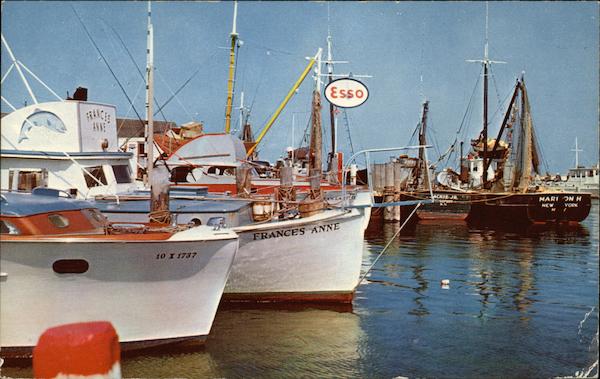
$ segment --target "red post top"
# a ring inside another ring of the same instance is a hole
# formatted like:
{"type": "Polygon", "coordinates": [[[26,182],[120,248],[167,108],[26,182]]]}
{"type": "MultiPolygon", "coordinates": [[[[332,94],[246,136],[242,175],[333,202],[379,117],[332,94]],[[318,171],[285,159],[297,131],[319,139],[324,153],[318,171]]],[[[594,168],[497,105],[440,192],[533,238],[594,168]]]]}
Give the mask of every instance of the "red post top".
{"type": "Polygon", "coordinates": [[[120,348],[117,334],[111,323],[106,321],[86,322],[63,325],[47,329],[40,337],[36,346],[33,351],[33,369],[35,378],[55,378],[60,372],[64,375],[100,375],[107,374],[120,360],[120,348]]]}

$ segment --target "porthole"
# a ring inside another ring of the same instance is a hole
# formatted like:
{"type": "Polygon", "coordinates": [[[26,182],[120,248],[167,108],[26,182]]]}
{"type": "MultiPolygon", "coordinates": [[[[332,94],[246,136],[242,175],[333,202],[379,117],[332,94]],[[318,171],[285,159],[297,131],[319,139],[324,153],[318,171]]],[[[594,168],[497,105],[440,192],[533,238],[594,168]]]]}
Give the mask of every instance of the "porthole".
{"type": "Polygon", "coordinates": [[[48,216],[49,221],[56,227],[59,228],[65,228],[69,226],[69,220],[65,217],[59,214],[52,214],[48,216]]]}
{"type": "Polygon", "coordinates": [[[55,273],[62,274],[81,274],[87,272],[89,268],[89,264],[86,260],[80,259],[65,259],[59,260],[54,262],[52,266],[55,273]]]}

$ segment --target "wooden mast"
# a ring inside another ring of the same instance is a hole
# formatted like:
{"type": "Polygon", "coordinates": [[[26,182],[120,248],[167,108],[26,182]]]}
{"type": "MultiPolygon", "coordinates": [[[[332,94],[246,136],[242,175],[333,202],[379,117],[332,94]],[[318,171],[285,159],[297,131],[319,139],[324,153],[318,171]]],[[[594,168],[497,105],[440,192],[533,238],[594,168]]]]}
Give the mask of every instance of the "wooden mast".
{"type": "MultiPolygon", "coordinates": [[[[419,134],[419,145],[426,146],[426,129],[427,123],[428,109],[429,102],[426,100],[423,104],[423,109],[421,122],[421,126],[419,134]]],[[[425,160],[425,148],[421,147],[419,150],[419,167],[423,174],[423,179],[422,183],[429,183],[429,169],[425,160]]]]}
{"type": "MultiPolygon", "coordinates": [[[[487,139],[488,131],[487,129],[488,125],[488,73],[487,50],[487,38],[486,41],[486,52],[484,66],[484,77],[483,110],[483,129],[482,133],[483,143],[483,168],[488,167],[487,153],[488,149],[487,143],[488,137],[487,139]]],[[[483,173],[483,187],[487,189],[488,181],[488,170],[484,168],[483,173]]]]}
{"type": "Polygon", "coordinates": [[[309,173],[311,188],[312,191],[320,191],[320,186],[322,167],[322,136],[321,113],[321,98],[320,94],[321,90],[321,77],[320,73],[321,61],[321,49],[318,50],[317,57],[316,76],[315,74],[316,85],[313,91],[311,114],[311,128],[309,154],[309,173]]]}
{"type": "Polygon", "coordinates": [[[231,119],[233,96],[233,91],[235,71],[235,49],[237,45],[238,35],[236,31],[237,13],[237,0],[234,3],[234,10],[232,31],[230,35],[231,42],[230,47],[229,75],[227,89],[227,98],[225,116],[225,133],[230,133],[231,127],[231,119]]]}

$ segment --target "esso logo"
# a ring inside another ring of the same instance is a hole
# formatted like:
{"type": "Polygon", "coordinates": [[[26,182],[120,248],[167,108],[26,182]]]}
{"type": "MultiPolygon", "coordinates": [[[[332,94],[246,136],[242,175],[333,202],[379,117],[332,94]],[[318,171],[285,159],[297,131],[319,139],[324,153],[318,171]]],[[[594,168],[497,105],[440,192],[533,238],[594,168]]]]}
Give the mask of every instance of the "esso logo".
{"type": "Polygon", "coordinates": [[[327,100],[334,105],[343,108],[350,108],[359,106],[365,102],[369,95],[367,87],[358,80],[349,78],[342,78],[330,82],[325,88],[324,93],[327,100]]]}

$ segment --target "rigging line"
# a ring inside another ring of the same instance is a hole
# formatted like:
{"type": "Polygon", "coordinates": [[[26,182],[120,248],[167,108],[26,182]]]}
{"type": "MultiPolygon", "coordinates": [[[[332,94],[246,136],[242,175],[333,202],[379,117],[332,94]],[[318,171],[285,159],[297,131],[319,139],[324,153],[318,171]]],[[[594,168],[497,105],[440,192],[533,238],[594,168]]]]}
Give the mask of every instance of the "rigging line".
{"type": "MultiPolygon", "coordinates": [[[[258,44],[251,41],[244,41],[245,44],[252,48],[260,48],[269,52],[274,52],[286,55],[294,56],[298,56],[297,53],[294,53],[282,50],[271,48],[270,47],[258,44]],[[251,45],[254,45],[258,47],[254,47],[251,45]]],[[[301,57],[304,58],[304,56],[301,57]]]]}
{"type": "MultiPolygon", "coordinates": [[[[126,76],[126,71],[124,68],[123,63],[121,59],[118,59],[116,65],[121,73],[121,77],[126,76]]],[[[107,38],[108,41],[113,51],[114,56],[118,56],[117,50],[115,42],[112,38],[107,38]]],[[[107,31],[105,27],[106,26],[106,22],[102,19],[102,21],[105,25],[100,27],[102,31],[103,35],[108,35],[107,31]]],[[[132,83],[127,79],[125,84],[128,86],[132,83]]]]}
{"type": "MultiPolygon", "coordinates": [[[[132,109],[130,105],[125,115],[117,129],[117,134],[118,136],[120,130],[121,130],[127,119],[132,109]]],[[[134,96],[134,101],[137,100],[137,99],[142,88],[144,88],[145,83],[140,83],[136,92],[134,96]]],[[[121,145],[121,148],[127,144],[132,137],[133,139],[133,135],[128,137],[127,138],[121,145]]]]}
{"type": "Polygon", "coordinates": [[[498,103],[498,107],[500,107],[501,103],[500,102],[500,96],[498,90],[498,86],[496,81],[494,71],[493,73],[492,65],[489,66],[490,70],[490,75],[492,78],[494,85],[494,87],[498,103]]]}
{"type": "Polygon", "coordinates": [[[139,114],[136,109],[124,88],[118,79],[104,56],[96,43],[89,32],[78,13],[76,12],[75,8],[71,4],[71,7],[87,35],[90,40],[109,70],[115,80],[133,109],[141,124],[145,126],[145,124],[143,120],[139,114]]]}
{"type": "Polygon", "coordinates": [[[404,227],[412,217],[417,210],[423,203],[418,203],[415,207],[404,222],[388,242],[373,262],[366,271],[361,277],[357,285],[358,287],[362,283],[365,278],[380,258],[386,251],[403,229],[404,227]]]}
{"type": "Polygon", "coordinates": [[[355,153],[352,139],[351,132],[349,124],[348,117],[346,109],[343,109],[345,124],[347,132],[347,137],[349,141],[351,152],[352,155],[356,154],[355,153]]]}
{"type": "Polygon", "coordinates": [[[249,114],[252,111],[257,94],[260,87],[263,81],[266,64],[263,64],[261,70],[260,76],[259,78],[259,82],[254,93],[251,104],[249,108],[249,114]]]}
{"type": "MultiPolygon", "coordinates": [[[[160,72],[160,70],[155,70],[158,74],[158,76],[164,84],[170,93],[173,95],[173,92],[169,85],[160,72]]],[[[182,108],[183,110],[190,119],[191,120],[193,120],[193,118],[189,112],[186,108],[176,96],[175,98],[176,100],[182,108]]],[[[166,123],[166,118],[165,121],[166,123]]]]}
{"type": "Polygon", "coordinates": [[[429,127],[430,135],[432,138],[434,147],[439,157],[441,154],[439,148],[439,146],[436,135],[435,131],[432,127],[431,124],[429,127]]]}
{"type": "MultiPolygon", "coordinates": [[[[101,19],[104,24],[108,26],[113,32],[116,35],[122,46],[125,50],[131,61],[136,68],[137,71],[145,84],[145,77],[136,61],[120,35],[115,29],[102,18],[101,19]]],[[[153,98],[154,102],[159,109],[153,114],[155,115],[160,112],[165,122],[167,122],[166,117],[162,111],[162,108],[159,103],[155,96],[153,98]]]]}

